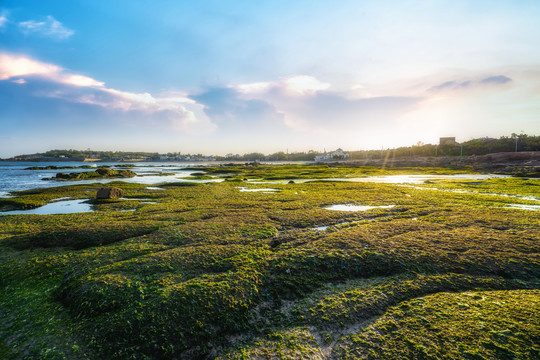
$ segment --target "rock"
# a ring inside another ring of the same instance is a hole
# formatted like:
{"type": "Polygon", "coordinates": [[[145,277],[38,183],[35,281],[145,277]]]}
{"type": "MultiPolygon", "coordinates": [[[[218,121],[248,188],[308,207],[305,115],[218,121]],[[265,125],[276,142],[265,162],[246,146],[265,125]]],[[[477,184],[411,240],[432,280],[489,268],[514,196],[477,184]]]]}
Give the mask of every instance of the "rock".
{"type": "Polygon", "coordinates": [[[69,179],[71,178],[70,174],[62,173],[58,173],[55,175],[55,179],[69,179]]]}
{"type": "Polygon", "coordinates": [[[123,195],[123,190],[119,188],[114,187],[112,188],[101,188],[97,191],[96,198],[97,199],[112,199],[121,198],[123,195]]]}
{"type": "Polygon", "coordinates": [[[292,180],[291,180],[287,183],[289,184],[293,184],[296,183],[292,180]]]}
{"type": "Polygon", "coordinates": [[[101,177],[111,178],[116,177],[122,177],[126,178],[133,177],[136,175],[134,171],[128,170],[114,170],[105,168],[101,168],[94,171],[101,177]]]}

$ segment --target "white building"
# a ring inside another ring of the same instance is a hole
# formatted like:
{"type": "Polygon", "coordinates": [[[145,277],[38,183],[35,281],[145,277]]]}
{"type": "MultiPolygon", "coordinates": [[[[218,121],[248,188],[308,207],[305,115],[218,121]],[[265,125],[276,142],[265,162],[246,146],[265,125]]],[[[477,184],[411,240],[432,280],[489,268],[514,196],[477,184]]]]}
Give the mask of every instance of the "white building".
{"type": "Polygon", "coordinates": [[[345,160],[349,158],[349,154],[345,152],[340,148],[332,152],[325,152],[324,154],[318,155],[315,157],[315,161],[320,162],[328,161],[345,160]]]}

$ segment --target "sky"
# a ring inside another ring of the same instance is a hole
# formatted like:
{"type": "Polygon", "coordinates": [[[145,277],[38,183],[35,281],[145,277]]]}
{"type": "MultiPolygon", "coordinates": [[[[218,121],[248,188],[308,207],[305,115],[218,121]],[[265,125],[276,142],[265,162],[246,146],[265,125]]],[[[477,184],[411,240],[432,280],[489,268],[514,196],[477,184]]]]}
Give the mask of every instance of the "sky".
{"type": "Polygon", "coordinates": [[[174,1],[0,0],[0,158],[59,149],[198,153],[219,155],[255,152],[347,150],[392,148],[422,143],[438,143],[439,137],[455,136],[457,141],[517,134],[540,135],[540,1],[459,0],[391,1],[340,0],[174,1]]]}

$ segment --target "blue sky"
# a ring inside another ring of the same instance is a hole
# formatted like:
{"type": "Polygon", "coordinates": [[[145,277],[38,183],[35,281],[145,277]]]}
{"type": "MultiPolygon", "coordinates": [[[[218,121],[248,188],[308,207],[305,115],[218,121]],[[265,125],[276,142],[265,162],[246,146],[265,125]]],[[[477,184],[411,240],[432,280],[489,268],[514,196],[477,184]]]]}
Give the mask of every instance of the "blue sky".
{"type": "Polygon", "coordinates": [[[497,137],[514,133],[540,135],[540,1],[315,1],[62,1],[0,0],[0,158],[58,148],[222,154],[231,153],[320,150],[341,147],[348,150],[389,148],[422,142],[435,144],[440,136],[456,136],[458,141],[484,136],[497,137]]]}

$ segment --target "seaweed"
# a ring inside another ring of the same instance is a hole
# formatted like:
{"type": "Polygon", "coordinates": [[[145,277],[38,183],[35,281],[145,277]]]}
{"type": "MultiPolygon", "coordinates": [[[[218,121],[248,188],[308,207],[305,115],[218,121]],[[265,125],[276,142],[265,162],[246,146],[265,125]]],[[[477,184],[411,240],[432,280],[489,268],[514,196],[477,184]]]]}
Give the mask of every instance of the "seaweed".
{"type": "MultiPolygon", "coordinates": [[[[477,181],[436,181],[418,185],[359,183],[330,180],[334,177],[380,174],[381,169],[343,166],[248,166],[234,165],[197,168],[205,173],[242,179],[248,188],[252,179],[286,177],[327,179],[308,182],[257,184],[257,188],[273,187],[277,192],[241,192],[236,182],[211,183],[182,182],[158,184],[164,191],[154,192],[141,185],[116,181],[110,184],[124,189],[124,200],[95,202],[95,212],[58,215],[18,215],[0,216],[0,354],[5,358],[157,359],[178,358],[373,358],[538,358],[540,329],[534,319],[540,299],[540,220],[536,211],[506,208],[512,203],[538,204],[538,179],[502,178],[477,181]],[[369,206],[362,212],[331,211],[325,208],[336,203],[369,206]],[[143,204],[147,198],[160,199],[158,204],[143,204]],[[123,213],[116,210],[133,207],[138,210],[123,213]],[[369,208],[382,205],[395,205],[390,208],[369,208]]],[[[101,186],[97,183],[20,192],[2,202],[7,207],[38,206],[62,197],[87,198],[101,186]]],[[[401,172],[390,169],[383,170],[386,175],[401,172]]]]}

